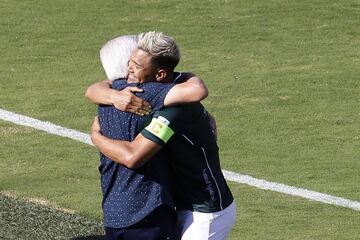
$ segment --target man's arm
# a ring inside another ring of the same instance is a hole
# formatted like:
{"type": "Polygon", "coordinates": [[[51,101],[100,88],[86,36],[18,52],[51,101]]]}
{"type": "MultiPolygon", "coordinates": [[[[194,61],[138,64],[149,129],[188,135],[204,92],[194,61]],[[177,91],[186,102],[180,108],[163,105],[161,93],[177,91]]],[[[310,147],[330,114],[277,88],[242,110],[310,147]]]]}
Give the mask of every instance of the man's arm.
{"type": "Polygon", "coordinates": [[[113,140],[102,135],[100,131],[100,127],[98,118],[96,116],[91,129],[91,137],[92,141],[97,148],[105,155],[112,160],[125,166],[129,168],[136,168],[140,167],[156,153],[162,148],[162,145],[156,143],[144,137],[141,133],[137,135],[135,139],[131,142],[118,140],[113,140]]]}
{"type": "Polygon", "coordinates": [[[103,81],[95,83],[89,86],[86,91],[85,96],[91,101],[97,104],[112,105],[116,108],[122,111],[126,111],[134,113],[140,115],[147,115],[151,111],[151,107],[149,103],[134,95],[133,92],[142,92],[142,89],[135,87],[128,87],[120,91],[111,88],[111,82],[108,80],[103,80],[103,81]]]}
{"type": "Polygon", "coordinates": [[[164,102],[164,106],[171,106],[189,103],[198,102],[204,99],[208,96],[208,90],[206,86],[203,81],[198,77],[194,75],[191,73],[181,73],[186,76],[185,77],[186,81],[182,83],[175,85],[168,93],[165,98],[164,102]]]}
{"type": "MultiPolygon", "coordinates": [[[[120,110],[135,113],[141,115],[148,114],[151,110],[150,104],[133,94],[132,92],[141,92],[142,90],[136,87],[128,87],[121,91],[111,89],[111,84],[109,80],[105,80],[91,85],[87,88],[85,95],[89,100],[97,104],[114,105],[114,107],[120,110]]],[[[203,81],[198,77],[190,73],[182,73],[187,81],[176,85],[169,91],[164,100],[164,106],[170,106],[201,101],[208,96],[208,90],[203,81]]]]}

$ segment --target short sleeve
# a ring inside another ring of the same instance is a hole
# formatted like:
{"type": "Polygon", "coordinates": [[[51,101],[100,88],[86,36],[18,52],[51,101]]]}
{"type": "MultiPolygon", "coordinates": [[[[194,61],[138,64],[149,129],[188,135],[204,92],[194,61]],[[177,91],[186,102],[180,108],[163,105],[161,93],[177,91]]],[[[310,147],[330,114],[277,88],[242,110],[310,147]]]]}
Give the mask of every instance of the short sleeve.
{"type": "MultiPolygon", "coordinates": [[[[152,87],[154,88],[150,90],[150,94],[153,96],[151,100],[153,110],[157,111],[163,108],[164,107],[164,103],[166,96],[171,89],[171,88],[175,86],[175,84],[171,83],[154,83],[152,87]],[[158,89],[158,91],[155,90],[158,89]]],[[[145,89],[144,91],[149,91],[149,89],[145,89]]]]}

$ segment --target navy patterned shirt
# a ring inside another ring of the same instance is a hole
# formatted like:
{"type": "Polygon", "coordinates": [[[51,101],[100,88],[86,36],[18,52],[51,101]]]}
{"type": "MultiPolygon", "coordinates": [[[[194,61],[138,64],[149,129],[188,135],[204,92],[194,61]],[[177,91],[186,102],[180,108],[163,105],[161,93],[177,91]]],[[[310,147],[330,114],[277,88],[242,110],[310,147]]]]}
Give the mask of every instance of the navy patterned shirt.
{"type": "MultiPolygon", "coordinates": [[[[173,203],[170,188],[169,164],[164,155],[164,150],[161,150],[145,164],[141,167],[136,169],[129,169],[124,166],[113,161],[100,153],[100,163],[99,170],[101,174],[101,187],[103,195],[103,199],[102,203],[104,218],[104,226],[114,228],[123,228],[134,224],[141,220],[157,207],[161,205],[167,205],[173,208],[173,203]]],[[[100,105],[98,111],[101,130],[103,135],[112,139],[132,141],[136,136],[147,124],[151,117],[141,116],[117,110],[115,107],[111,106],[100,105]]],[[[149,102],[152,107],[152,111],[156,111],[163,107],[165,96],[175,84],[167,84],[152,82],[140,84],[127,83],[124,79],[113,81],[112,88],[120,90],[128,86],[137,86],[145,90],[141,93],[135,94],[149,102]]]]}

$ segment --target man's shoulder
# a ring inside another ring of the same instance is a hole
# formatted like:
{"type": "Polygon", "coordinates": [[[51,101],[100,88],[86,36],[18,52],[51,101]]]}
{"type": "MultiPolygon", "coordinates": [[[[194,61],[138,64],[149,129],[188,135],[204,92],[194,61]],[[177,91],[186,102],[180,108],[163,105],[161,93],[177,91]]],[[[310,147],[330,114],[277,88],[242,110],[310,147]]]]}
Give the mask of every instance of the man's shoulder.
{"type": "Polygon", "coordinates": [[[160,109],[154,113],[154,116],[169,115],[173,115],[178,114],[184,111],[185,111],[186,108],[185,105],[176,105],[178,106],[174,106],[164,107],[160,109]]]}
{"type": "Polygon", "coordinates": [[[154,117],[156,117],[161,116],[173,121],[192,121],[194,117],[200,117],[200,114],[204,113],[203,112],[203,108],[201,104],[199,103],[194,103],[190,104],[184,104],[175,106],[165,107],[162,108],[154,113],[154,117]]]}
{"type": "Polygon", "coordinates": [[[155,82],[147,82],[139,84],[138,83],[138,87],[143,88],[148,88],[161,89],[169,86],[173,86],[175,84],[171,83],[167,83],[155,82]]]}
{"type": "MultiPolygon", "coordinates": [[[[146,100],[157,99],[157,97],[165,98],[165,97],[168,92],[175,84],[171,83],[150,82],[145,83],[142,83],[137,85],[137,87],[141,88],[143,91],[144,92],[136,93],[136,95],[146,100]]],[[[163,99],[161,102],[163,103],[163,99]]]]}
{"type": "Polygon", "coordinates": [[[127,87],[128,84],[125,78],[121,78],[114,80],[111,85],[111,87],[112,89],[121,90],[126,87],[127,87]]]}
{"type": "Polygon", "coordinates": [[[203,106],[200,102],[196,102],[194,103],[182,104],[174,106],[166,106],[157,111],[157,112],[162,113],[160,112],[171,113],[190,113],[199,111],[203,111],[204,107],[203,106]]]}

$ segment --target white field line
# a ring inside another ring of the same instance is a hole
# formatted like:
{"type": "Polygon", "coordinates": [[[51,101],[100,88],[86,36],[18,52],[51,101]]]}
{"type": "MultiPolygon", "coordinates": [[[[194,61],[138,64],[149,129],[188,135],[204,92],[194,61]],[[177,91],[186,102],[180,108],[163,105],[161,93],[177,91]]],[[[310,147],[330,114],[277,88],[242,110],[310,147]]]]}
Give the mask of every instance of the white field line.
{"type": "Polygon", "coordinates": [[[301,188],[290,186],[283,184],[274,182],[270,182],[265,180],[253,178],[252,176],[240,174],[225,170],[223,170],[223,174],[227,180],[249,185],[255,187],[266,190],[269,190],[290,195],[300,197],[311,200],[325,203],[339,206],[352,209],[360,212],[360,202],[350,200],[343,198],[321,193],[301,188]]]}
{"type": "Polygon", "coordinates": [[[94,145],[92,143],[89,135],[75,130],[69,129],[53,124],[49,122],[39,120],[29,117],[11,112],[1,109],[0,110],[0,119],[11,122],[16,124],[30,127],[47,132],[48,133],[60,136],[65,137],[85,143],[90,145],[94,145]]]}
{"type": "MultiPolygon", "coordinates": [[[[257,179],[248,175],[241,174],[225,170],[223,170],[224,175],[227,180],[256,187],[261,189],[273,191],[303,198],[328,204],[335,205],[355,210],[360,212],[360,202],[350,200],[343,198],[321,193],[301,188],[294,187],[279,183],[266,181],[267,180],[257,179]]],[[[86,144],[93,145],[89,135],[78,131],[62,127],[48,122],[42,121],[15,113],[0,109],[0,119],[11,122],[16,124],[30,127],[47,132],[48,133],[68,138],[82,142],[86,144]]]]}

